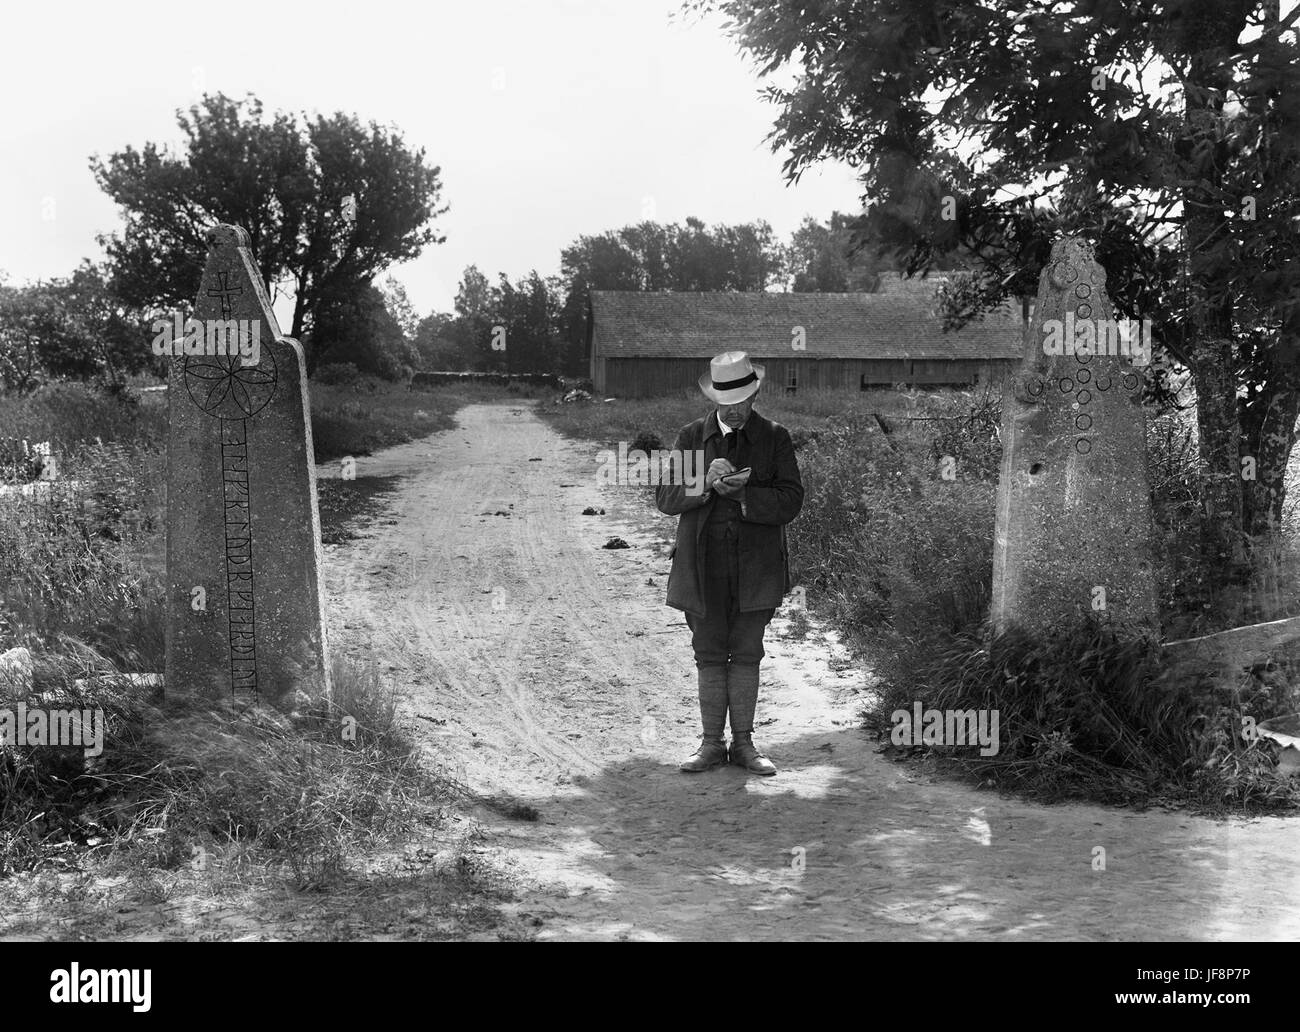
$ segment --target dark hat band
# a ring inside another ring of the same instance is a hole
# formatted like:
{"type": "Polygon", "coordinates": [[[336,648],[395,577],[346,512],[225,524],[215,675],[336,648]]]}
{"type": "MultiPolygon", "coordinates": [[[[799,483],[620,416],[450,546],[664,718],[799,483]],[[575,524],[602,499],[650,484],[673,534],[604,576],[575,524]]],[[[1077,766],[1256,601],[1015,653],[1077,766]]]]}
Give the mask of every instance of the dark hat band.
{"type": "Polygon", "coordinates": [[[740,379],[724,382],[712,381],[712,385],[715,390],[722,391],[736,389],[757,381],[757,374],[752,370],[747,376],[740,379]]]}

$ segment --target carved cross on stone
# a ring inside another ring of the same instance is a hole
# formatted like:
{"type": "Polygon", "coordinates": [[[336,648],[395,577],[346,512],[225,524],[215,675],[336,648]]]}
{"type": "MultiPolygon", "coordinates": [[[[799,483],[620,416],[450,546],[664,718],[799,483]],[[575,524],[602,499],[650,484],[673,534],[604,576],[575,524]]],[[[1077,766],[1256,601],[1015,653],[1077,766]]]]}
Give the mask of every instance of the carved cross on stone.
{"type": "Polygon", "coordinates": [[[223,271],[217,274],[219,286],[206,292],[209,297],[219,297],[223,318],[229,318],[232,312],[232,299],[244,293],[242,287],[236,286],[231,288],[228,284],[229,272],[223,271]]]}

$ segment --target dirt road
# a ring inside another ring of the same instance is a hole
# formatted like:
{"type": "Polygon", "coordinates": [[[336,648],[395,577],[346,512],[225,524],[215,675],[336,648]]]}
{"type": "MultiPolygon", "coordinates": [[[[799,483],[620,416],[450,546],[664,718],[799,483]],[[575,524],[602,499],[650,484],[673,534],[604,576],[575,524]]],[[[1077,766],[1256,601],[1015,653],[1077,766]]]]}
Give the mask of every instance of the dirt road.
{"type": "Polygon", "coordinates": [[[541,811],[533,824],[481,811],[492,844],[525,886],[516,910],[542,919],[542,939],[1300,939],[1300,820],[1213,821],[1176,814],[1141,814],[1077,805],[1042,807],[923,778],[878,755],[855,721],[868,682],[820,632],[798,642],[770,630],[757,735],[782,771],[763,780],[731,769],[690,777],[674,769],[696,734],[694,671],[682,616],[663,605],[672,519],[648,517],[635,489],[597,487],[595,446],[562,440],[522,402],[462,409],[459,428],[357,461],[357,476],[401,474],[402,485],[362,538],[325,549],[332,646],[346,653],[378,655],[409,693],[407,716],[427,744],[430,761],[461,769],[475,792],[509,794],[541,811]],[[632,545],[624,551],[600,547],[615,534],[632,545]],[[587,505],[608,510],[605,516],[581,516],[587,505]]]}

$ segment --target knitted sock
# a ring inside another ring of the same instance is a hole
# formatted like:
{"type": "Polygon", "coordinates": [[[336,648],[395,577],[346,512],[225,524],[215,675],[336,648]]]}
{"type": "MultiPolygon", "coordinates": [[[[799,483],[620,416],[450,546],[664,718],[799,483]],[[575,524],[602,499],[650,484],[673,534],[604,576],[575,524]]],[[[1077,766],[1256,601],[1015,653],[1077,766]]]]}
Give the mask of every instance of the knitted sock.
{"type": "Polygon", "coordinates": [[[760,679],[760,668],[758,664],[740,664],[732,661],[727,668],[727,692],[732,736],[752,734],[760,679]]]}
{"type": "Polygon", "coordinates": [[[702,725],[704,738],[709,741],[722,741],[727,714],[728,698],[728,682],[727,667],[722,665],[702,665],[697,668],[698,678],[698,690],[702,725]]]}

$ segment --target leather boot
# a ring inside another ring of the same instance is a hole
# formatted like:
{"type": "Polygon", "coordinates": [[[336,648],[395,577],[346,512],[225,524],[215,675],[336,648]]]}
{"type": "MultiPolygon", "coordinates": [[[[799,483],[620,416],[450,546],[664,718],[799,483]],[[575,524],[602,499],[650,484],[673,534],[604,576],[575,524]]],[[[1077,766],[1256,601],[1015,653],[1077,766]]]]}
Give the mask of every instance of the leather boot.
{"type": "Polygon", "coordinates": [[[777,768],[752,741],[753,724],[759,686],[760,672],[758,664],[740,664],[733,662],[728,667],[728,701],[732,739],[729,761],[732,765],[742,767],[752,773],[767,776],[777,774],[777,768]]]}
{"type": "Polygon", "coordinates": [[[729,755],[729,762],[733,765],[744,768],[750,772],[765,776],[776,775],[777,767],[764,756],[752,740],[752,733],[733,732],[733,739],[729,755]]]}
{"type": "Polygon", "coordinates": [[[698,691],[703,733],[700,744],[690,758],[678,765],[681,771],[689,773],[702,772],[725,764],[729,756],[723,736],[727,713],[728,695],[727,667],[723,665],[698,666],[698,691]]]}

